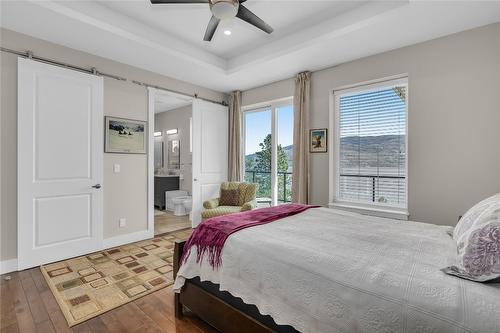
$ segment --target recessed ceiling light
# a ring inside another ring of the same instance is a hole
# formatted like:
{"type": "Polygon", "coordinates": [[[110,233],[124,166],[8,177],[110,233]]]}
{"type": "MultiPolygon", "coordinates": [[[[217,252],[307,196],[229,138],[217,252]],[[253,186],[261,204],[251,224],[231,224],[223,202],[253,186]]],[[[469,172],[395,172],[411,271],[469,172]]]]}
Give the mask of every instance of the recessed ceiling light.
{"type": "Polygon", "coordinates": [[[230,30],[226,30],[225,29],[224,34],[227,36],[231,35],[232,32],[230,30]]]}

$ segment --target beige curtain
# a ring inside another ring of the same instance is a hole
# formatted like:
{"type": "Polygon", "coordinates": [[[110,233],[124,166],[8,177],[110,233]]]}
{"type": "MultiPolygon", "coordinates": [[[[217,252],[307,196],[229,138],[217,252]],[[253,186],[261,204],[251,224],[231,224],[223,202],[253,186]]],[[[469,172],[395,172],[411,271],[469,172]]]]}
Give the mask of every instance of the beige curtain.
{"type": "Polygon", "coordinates": [[[309,122],[310,100],[310,82],[311,72],[302,72],[297,75],[295,81],[294,102],[294,126],[293,151],[292,198],[292,202],[305,204],[309,203],[309,122]]]}
{"type": "Polygon", "coordinates": [[[241,161],[242,157],[241,152],[241,91],[235,91],[230,94],[229,103],[229,138],[228,177],[228,181],[242,181],[242,172],[241,161]]]}

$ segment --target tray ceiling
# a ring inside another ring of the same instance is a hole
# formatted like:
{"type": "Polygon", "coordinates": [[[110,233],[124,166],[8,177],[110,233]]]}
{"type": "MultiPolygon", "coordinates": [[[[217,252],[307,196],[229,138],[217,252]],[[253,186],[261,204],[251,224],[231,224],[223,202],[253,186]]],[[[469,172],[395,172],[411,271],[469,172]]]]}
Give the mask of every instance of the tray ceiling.
{"type": "Polygon", "coordinates": [[[212,42],[203,42],[203,35],[210,16],[208,5],[203,4],[153,5],[147,0],[125,1],[2,1],[0,25],[5,28],[189,82],[220,91],[249,88],[290,77],[302,70],[314,70],[480,26],[500,21],[500,2],[466,1],[462,2],[436,1],[294,1],[276,0],[270,1],[248,0],[244,5],[276,29],[271,36],[237,19],[221,22],[212,42]],[[225,29],[232,30],[230,37],[223,34],[225,29]]]}

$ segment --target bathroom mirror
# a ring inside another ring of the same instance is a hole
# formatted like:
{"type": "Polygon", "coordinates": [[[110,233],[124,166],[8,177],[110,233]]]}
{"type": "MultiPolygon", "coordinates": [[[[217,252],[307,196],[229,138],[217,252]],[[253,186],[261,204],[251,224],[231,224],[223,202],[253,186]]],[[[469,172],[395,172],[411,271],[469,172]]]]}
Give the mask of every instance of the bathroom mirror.
{"type": "Polygon", "coordinates": [[[154,144],[154,167],[156,170],[164,167],[164,142],[162,141],[155,141],[154,144]]]}
{"type": "Polygon", "coordinates": [[[168,150],[167,157],[168,165],[168,169],[180,169],[180,140],[176,139],[169,139],[168,142],[168,150]]]}

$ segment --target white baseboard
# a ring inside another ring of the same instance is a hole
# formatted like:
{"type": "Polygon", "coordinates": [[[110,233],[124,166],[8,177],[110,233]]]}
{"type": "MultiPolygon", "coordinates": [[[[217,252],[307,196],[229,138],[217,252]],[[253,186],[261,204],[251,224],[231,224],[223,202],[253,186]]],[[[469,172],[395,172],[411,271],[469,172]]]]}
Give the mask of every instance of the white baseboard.
{"type": "MultiPolygon", "coordinates": [[[[143,240],[149,239],[154,237],[154,231],[143,230],[138,232],[122,235],[109,238],[103,240],[103,249],[111,248],[114,247],[143,240]]],[[[1,261],[0,262],[0,274],[5,274],[19,270],[18,269],[18,262],[17,258],[1,261]]]]}
{"type": "Polygon", "coordinates": [[[18,269],[18,261],[16,257],[15,259],[11,259],[2,261],[0,261],[0,274],[4,274],[19,270],[18,269]]]}
{"type": "Polygon", "coordinates": [[[103,249],[106,249],[122,245],[139,241],[149,239],[154,237],[154,230],[150,231],[148,230],[145,230],[132,233],[116,236],[109,238],[103,239],[103,249]]]}

